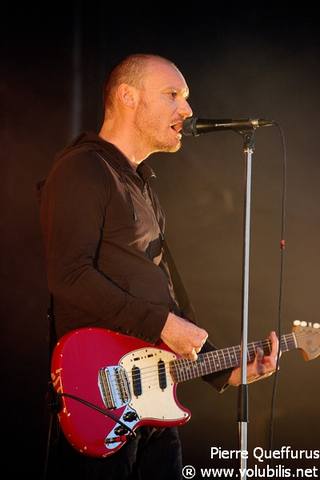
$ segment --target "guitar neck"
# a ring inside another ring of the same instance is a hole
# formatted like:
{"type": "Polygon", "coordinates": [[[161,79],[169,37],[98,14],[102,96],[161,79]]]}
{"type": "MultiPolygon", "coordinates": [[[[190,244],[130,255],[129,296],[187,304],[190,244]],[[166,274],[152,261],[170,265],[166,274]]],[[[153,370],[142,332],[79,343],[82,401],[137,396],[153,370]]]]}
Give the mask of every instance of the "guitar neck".
{"type": "MultiPolygon", "coordinates": [[[[235,346],[199,354],[196,361],[181,359],[174,360],[170,362],[170,371],[175,382],[178,383],[193,379],[212,373],[213,373],[240,366],[241,360],[241,346],[235,346]]],[[[252,342],[248,344],[248,362],[253,361],[256,354],[257,348],[263,349],[265,355],[269,355],[271,351],[271,343],[269,339],[252,342]]],[[[281,336],[280,342],[280,346],[282,353],[297,348],[297,342],[294,333],[290,333],[281,336]]]]}

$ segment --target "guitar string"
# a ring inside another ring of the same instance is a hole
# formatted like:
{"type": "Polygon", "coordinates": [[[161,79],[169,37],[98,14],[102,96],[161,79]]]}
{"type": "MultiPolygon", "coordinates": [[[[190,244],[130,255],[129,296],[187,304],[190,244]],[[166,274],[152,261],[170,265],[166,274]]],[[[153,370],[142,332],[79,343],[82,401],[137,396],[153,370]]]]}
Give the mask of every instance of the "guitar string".
{"type": "MultiPolygon", "coordinates": [[[[186,360],[185,365],[178,370],[175,380],[180,381],[185,381],[194,378],[195,374],[198,376],[205,375],[205,374],[212,373],[210,368],[210,372],[206,371],[205,368],[207,365],[203,362],[196,364],[193,362],[186,360]],[[201,367],[204,367],[204,371],[203,372],[201,367]]],[[[155,388],[159,389],[160,386],[159,381],[159,374],[158,369],[154,368],[149,377],[143,374],[142,385],[145,389],[145,383],[149,382],[148,383],[148,390],[151,390],[155,388]]],[[[221,362],[216,361],[216,364],[220,367],[221,362]]],[[[172,376],[169,367],[169,378],[172,376]]],[[[168,367],[168,361],[166,365],[168,367]]],[[[235,366],[234,364],[230,366],[235,366]]],[[[165,371],[167,372],[167,367],[165,371]]]]}
{"type": "MultiPolygon", "coordinates": [[[[200,354],[201,358],[200,357],[199,365],[204,363],[210,357],[220,357],[222,360],[222,357],[230,356],[229,351],[238,353],[240,352],[240,345],[236,345],[238,346],[229,347],[200,354]]],[[[262,341],[251,342],[248,346],[248,350],[250,355],[255,353],[255,347],[268,347],[270,352],[271,341],[267,339],[262,341]]],[[[295,346],[294,336],[291,332],[290,334],[286,334],[281,337],[281,343],[282,345],[289,342],[293,342],[295,346]]],[[[188,365],[195,364],[198,360],[194,361],[186,359],[180,358],[168,361],[170,362],[175,362],[188,365]]],[[[140,372],[142,371],[146,374],[148,369],[153,369],[155,368],[154,364],[149,366],[140,368],[140,372]]],[[[310,335],[308,333],[304,334],[298,333],[298,337],[307,337],[310,335]]],[[[215,360],[219,361],[219,358],[215,358],[215,360]]],[[[232,361],[231,364],[225,367],[232,366],[232,361]]],[[[140,374],[139,372],[135,375],[139,376],[140,374]]],[[[284,345],[285,349],[283,351],[288,347],[284,345]]],[[[247,359],[250,360],[250,357],[247,359]]],[[[224,360],[223,358],[224,363],[226,363],[224,360]]]]}
{"type": "MultiPolygon", "coordinates": [[[[204,368],[208,367],[207,361],[211,362],[207,354],[211,354],[215,357],[218,357],[217,352],[227,351],[236,349],[237,355],[240,351],[240,346],[230,347],[218,351],[206,352],[206,356],[204,360],[198,361],[193,361],[185,359],[178,359],[179,364],[178,367],[178,373],[175,380],[182,381],[194,378],[194,374],[200,372],[199,376],[210,373],[214,373],[212,371],[208,372],[206,371],[202,372],[202,367],[204,368]]],[[[152,366],[140,368],[140,371],[144,370],[143,375],[142,381],[139,373],[131,375],[133,379],[139,377],[142,384],[148,382],[148,390],[151,390],[155,388],[160,389],[159,380],[159,369],[153,365],[152,366]],[[148,375],[145,371],[147,369],[151,370],[148,375]]],[[[268,340],[257,342],[252,342],[249,347],[251,350],[251,354],[255,355],[255,347],[258,347],[262,345],[270,347],[270,341],[268,340]]],[[[230,366],[220,354],[220,359],[216,358],[213,359],[218,367],[221,369],[221,363],[224,362],[225,366],[222,370],[237,365],[231,364],[230,366]]],[[[168,370],[169,377],[171,377],[170,364],[176,360],[172,360],[168,362],[164,362],[164,369],[167,374],[167,368],[168,370]]],[[[284,343],[284,337],[292,337],[292,341],[294,341],[292,333],[281,336],[281,343],[284,343]]],[[[123,381],[114,377],[115,381],[125,388],[123,381]]],[[[301,334],[300,332],[299,336],[310,336],[307,334],[301,334]]],[[[237,361],[239,361],[238,355],[237,356],[237,361]]],[[[208,365],[211,367],[212,363],[208,365]]]]}
{"type": "MultiPolygon", "coordinates": [[[[159,381],[159,376],[155,371],[154,374],[149,380],[146,380],[145,375],[141,381],[141,386],[143,392],[146,389],[149,392],[156,389],[157,390],[161,389],[159,381]]],[[[180,378],[173,379],[175,384],[183,381],[190,380],[194,377],[194,370],[193,366],[186,369],[184,368],[182,372],[180,370],[179,376],[180,378]]],[[[166,373],[169,378],[172,378],[170,368],[166,368],[166,373]]],[[[208,372],[202,372],[199,376],[203,375],[208,374],[208,372]]],[[[120,382],[121,384],[121,379],[120,382]]]]}
{"type": "MultiPolygon", "coordinates": [[[[178,362],[174,367],[181,368],[185,367],[194,369],[202,369],[202,367],[211,367],[212,361],[219,367],[224,364],[223,368],[228,368],[234,365],[234,358],[232,360],[229,350],[233,350],[232,357],[238,357],[235,360],[239,361],[238,355],[240,352],[240,346],[233,347],[228,347],[228,349],[224,349],[217,351],[207,352],[204,357],[199,358],[199,360],[194,361],[186,359],[182,359],[172,360],[168,362],[163,363],[169,365],[172,362],[178,362]],[[236,350],[236,353],[233,351],[236,350]]],[[[133,378],[137,378],[141,377],[141,371],[144,378],[150,378],[154,373],[159,371],[158,367],[154,365],[146,367],[141,367],[139,372],[130,374],[133,378]]],[[[262,342],[255,342],[255,345],[250,345],[248,355],[249,356],[248,360],[251,360],[251,356],[255,355],[256,352],[255,347],[261,347],[262,345],[270,347],[270,342],[266,341],[262,342]]]]}
{"type": "MultiPolygon", "coordinates": [[[[143,380],[150,380],[154,377],[159,378],[159,372],[161,373],[166,366],[171,364],[171,362],[177,362],[179,363],[173,366],[181,369],[186,368],[189,372],[190,368],[195,374],[197,370],[207,369],[205,368],[209,367],[211,372],[201,372],[200,375],[204,374],[213,373],[211,369],[213,361],[221,370],[221,365],[225,369],[235,366],[234,361],[230,357],[229,349],[236,350],[236,355],[233,351],[232,357],[236,356],[237,363],[239,361],[240,345],[235,347],[230,347],[218,351],[206,352],[205,357],[195,361],[184,359],[172,360],[168,362],[164,362],[160,369],[155,365],[140,368],[138,373],[131,373],[131,378],[136,379],[141,378],[141,371],[143,374],[143,380]],[[226,360],[226,356],[225,352],[227,352],[229,359],[226,360]]],[[[257,347],[268,346],[270,351],[270,341],[266,340],[267,341],[254,342],[254,345],[250,345],[248,354],[249,356],[249,360],[251,360],[251,356],[255,355],[257,347]]]]}
{"type": "MultiPolygon", "coordinates": [[[[204,358],[210,355],[211,356],[223,356],[225,357],[229,350],[235,351],[233,350],[235,349],[240,352],[240,347],[238,344],[238,346],[223,348],[224,349],[215,350],[208,352],[198,354],[201,356],[204,356],[200,358],[204,358]]],[[[255,342],[255,346],[258,347],[263,346],[267,347],[266,346],[270,347],[270,341],[265,341],[261,342],[255,342]]],[[[197,362],[197,360],[195,361],[190,360],[181,358],[178,358],[171,361],[177,362],[181,362],[182,363],[183,361],[191,363],[197,362]]],[[[155,366],[153,365],[146,367],[142,367],[141,370],[147,370],[148,368],[152,368],[155,366]]],[[[251,349],[254,353],[254,345],[249,344],[248,348],[251,349]]]]}
{"type": "MultiPolygon", "coordinates": [[[[200,354],[200,358],[196,361],[180,358],[164,362],[164,366],[172,363],[170,362],[177,362],[178,368],[180,363],[181,366],[186,366],[201,367],[207,360],[212,361],[212,360],[216,363],[225,363],[227,368],[231,367],[233,364],[232,360],[230,360],[230,355],[228,349],[233,351],[232,355],[233,357],[239,353],[240,353],[240,346],[233,347],[229,347],[225,349],[217,350],[200,354]],[[227,361],[224,358],[229,357],[227,361]],[[235,354],[234,349],[236,352],[235,354]]],[[[148,370],[152,371],[154,370],[158,371],[159,370],[158,366],[153,364],[149,366],[139,368],[139,372],[132,373],[132,377],[137,378],[141,376],[141,372],[143,372],[144,377],[148,377],[148,370]]],[[[254,355],[256,351],[254,346],[249,346],[249,361],[251,355],[254,355]]],[[[262,346],[262,343],[256,345],[256,347],[262,346]]]]}
{"type": "MultiPolygon", "coordinates": [[[[232,359],[229,353],[218,353],[212,352],[207,352],[204,357],[200,357],[198,360],[194,361],[186,359],[182,359],[172,360],[168,362],[164,362],[165,365],[171,364],[172,361],[175,368],[179,368],[190,367],[200,369],[205,366],[209,366],[213,363],[217,365],[224,364],[224,368],[228,368],[234,365],[234,360],[239,360],[238,353],[240,353],[240,349],[237,349],[236,354],[232,352],[232,357],[238,357],[232,359]],[[207,365],[209,361],[211,364],[207,365]]],[[[151,366],[139,368],[140,372],[132,373],[132,378],[139,378],[142,371],[144,378],[148,378],[149,375],[153,370],[158,372],[159,370],[158,365],[151,365],[151,366]]],[[[251,356],[255,354],[256,350],[252,347],[249,352],[249,356],[248,360],[250,360],[251,356]]]]}
{"type": "MultiPolygon", "coordinates": [[[[200,359],[202,364],[209,357],[219,357],[226,363],[222,357],[230,356],[229,351],[239,353],[241,349],[240,345],[236,345],[238,346],[229,347],[200,354],[201,358],[200,359]]],[[[255,347],[268,347],[269,351],[271,351],[271,341],[267,339],[262,341],[251,342],[248,346],[248,352],[250,355],[256,353],[255,347]]],[[[286,334],[281,337],[281,346],[284,346],[283,351],[287,351],[287,344],[291,342],[294,345],[296,345],[294,334],[290,333],[291,334],[286,334]]],[[[194,361],[186,359],[181,358],[177,358],[168,362],[177,362],[177,364],[184,364],[188,365],[196,364],[198,360],[194,361]]],[[[144,375],[148,369],[153,369],[154,365],[149,366],[140,368],[140,371],[144,371],[144,375]]],[[[299,338],[309,337],[311,335],[307,333],[298,333],[299,338]]],[[[316,334],[320,334],[320,329],[319,332],[315,332],[316,334]]],[[[216,358],[217,362],[220,359],[216,358]]],[[[232,366],[232,363],[228,366],[232,366]]],[[[247,359],[250,360],[250,357],[247,359]]],[[[139,373],[136,374],[139,376],[139,373]]]]}
{"type": "MultiPolygon", "coordinates": [[[[199,354],[200,358],[199,360],[193,361],[188,359],[180,358],[174,359],[164,363],[176,362],[179,364],[187,363],[187,365],[192,365],[198,362],[202,364],[207,359],[210,357],[214,357],[215,360],[218,360],[218,357],[222,358],[229,357],[230,359],[230,350],[234,357],[234,352],[238,353],[242,350],[238,344],[237,346],[229,347],[199,354]]],[[[267,347],[270,351],[271,341],[267,340],[249,343],[248,347],[249,355],[256,353],[256,347],[267,347]]],[[[140,372],[143,371],[145,375],[148,369],[152,369],[157,368],[153,365],[148,366],[139,368],[140,372]]],[[[137,372],[137,377],[141,374],[137,372]]],[[[286,335],[290,336],[293,334],[288,334],[286,335]]],[[[284,340],[280,343],[285,343],[284,340]]],[[[232,366],[232,363],[228,366],[232,366]]]]}
{"type": "MultiPolygon", "coordinates": [[[[198,374],[200,369],[199,364],[197,365],[190,361],[186,361],[186,363],[182,369],[178,373],[176,380],[181,381],[188,380],[193,378],[195,373],[198,374]]],[[[157,371],[158,370],[154,369],[153,375],[147,377],[143,374],[143,378],[141,381],[141,385],[143,391],[147,386],[148,391],[160,388],[159,380],[159,376],[157,371]]],[[[169,369],[167,363],[165,370],[170,379],[171,375],[170,366],[169,369]]],[[[204,374],[208,374],[204,367],[204,371],[201,372],[199,376],[204,374]]],[[[220,364],[217,362],[218,366],[220,364]]],[[[203,366],[206,367],[206,365],[203,366]]]]}
{"type": "MultiPolygon", "coordinates": [[[[179,371],[175,378],[172,378],[171,372],[167,365],[165,370],[168,377],[172,379],[175,384],[195,378],[195,373],[199,376],[204,375],[210,373],[205,371],[199,374],[198,367],[196,370],[194,369],[195,365],[188,366],[187,368],[181,369],[179,371]]],[[[145,375],[141,381],[141,387],[142,391],[146,390],[149,392],[153,390],[158,390],[162,388],[159,382],[159,374],[155,371],[151,377],[147,382],[145,375]]],[[[125,387],[123,381],[116,380],[124,389],[125,387]]],[[[121,397],[120,388],[122,388],[118,386],[117,389],[121,397]]],[[[139,398],[139,395],[135,397],[139,398]]]]}

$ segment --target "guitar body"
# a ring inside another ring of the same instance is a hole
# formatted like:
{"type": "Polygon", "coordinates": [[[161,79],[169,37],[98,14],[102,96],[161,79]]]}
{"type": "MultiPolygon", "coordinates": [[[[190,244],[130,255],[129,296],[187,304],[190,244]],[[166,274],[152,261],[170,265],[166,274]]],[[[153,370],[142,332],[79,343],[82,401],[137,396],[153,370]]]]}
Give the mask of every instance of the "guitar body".
{"type": "MultiPolygon", "coordinates": [[[[240,345],[199,354],[196,362],[179,358],[163,343],[157,347],[136,338],[100,328],[83,328],[72,331],[60,339],[53,352],[51,370],[52,383],[57,393],[61,395],[62,407],[58,415],[61,426],[66,438],[73,447],[85,455],[96,457],[105,457],[114,453],[122,447],[135,430],[144,425],[160,427],[178,426],[187,422],[192,414],[178,402],[176,395],[177,383],[235,367],[240,365],[241,353],[240,345]]],[[[302,350],[305,360],[311,360],[320,355],[320,323],[309,324],[295,320],[292,334],[281,335],[280,344],[282,352],[298,348],[302,350]]],[[[269,355],[272,348],[270,338],[248,344],[249,360],[253,362],[258,348],[264,350],[265,355],[269,355]]]]}
{"type": "Polygon", "coordinates": [[[176,355],[163,343],[157,349],[153,345],[136,338],[100,328],[83,328],[72,331],[60,339],[53,352],[51,374],[54,387],[57,393],[75,396],[113,414],[115,418],[120,419],[123,425],[78,400],[62,395],[62,408],[58,414],[61,427],[67,439],[73,447],[83,454],[96,457],[103,457],[113,454],[128,440],[126,425],[133,431],[144,425],[163,427],[182,425],[190,419],[190,411],[182,407],[176,397],[176,384],[171,376],[169,362],[176,359],[176,355]]]}

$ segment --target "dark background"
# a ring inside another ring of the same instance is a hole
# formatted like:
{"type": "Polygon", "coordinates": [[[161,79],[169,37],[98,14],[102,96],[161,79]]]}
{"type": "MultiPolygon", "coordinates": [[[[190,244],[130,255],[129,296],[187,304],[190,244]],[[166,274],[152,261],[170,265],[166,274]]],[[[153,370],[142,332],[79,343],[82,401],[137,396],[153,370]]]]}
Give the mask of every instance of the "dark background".
{"type": "MultiPolygon", "coordinates": [[[[200,14],[193,8],[182,5],[177,13],[170,5],[136,6],[132,12],[125,5],[122,12],[113,12],[102,2],[58,3],[52,4],[3,7],[1,21],[1,194],[1,290],[2,362],[3,433],[7,449],[4,457],[9,463],[10,475],[24,473],[40,479],[45,449],[48,417],[45,402],[47,376],[47,332],[46,311],[48,299],[35,184],[47,175],[54,155],[80,130],[99,130],[102,118],[101,96],[103,78],[109,67],[129,53],[143,52],[160,54],[173,60],[183,73],[190,87],[190,103],[196,115],[217,118],[264,118],[276,120],[285,131],[288,157],[285,271],[283,280],[282,331],[288,333],[294,320],[319,321],[320,174],[318,152],[320,94],[318,14],[306,3],[298,8],[222,5],[210,13],[202,6],[200,14]],[[74,43],[78,46],[78,70],[77,123],[74,119],[74,43]]],[[[240,344],[241,310],[244,161],[241,137],[232,131],[184,139],[182,150],[175,155],[159,154],[149,160],[158,175],[157,189],[167,214],[167,237],[201,323],[218,346],[240,344]]],[[[282,173],[281,139],[276,128],[257,130],[253,167],[249,340],[262,339],[277,326],[280,260],[282,173]]],[[[296,350],[282,356],[275,414],[275,446],[288,445],[300,450],[319,448],[319,359],[306,364],[296,350]]],[[[184,445],[184,463],[200,466],[227,465],[226,461],[210,462],[209,446],[220,446],[225,449],[237,448],[237,390],[232,388],[220,396],[200,380],[179,387],[179,399],[194,413],[191,422],[180,429],[184,445]]],[[[268,379],[250,386],[249,450],[258,445],[267,447],[272,381],[268,379]]],[[[301,466],[304,462],[292,461],[292,466],[301,466]]],[[[308,461],[305,466],[313,467],[316,461],[308,461]]]]}

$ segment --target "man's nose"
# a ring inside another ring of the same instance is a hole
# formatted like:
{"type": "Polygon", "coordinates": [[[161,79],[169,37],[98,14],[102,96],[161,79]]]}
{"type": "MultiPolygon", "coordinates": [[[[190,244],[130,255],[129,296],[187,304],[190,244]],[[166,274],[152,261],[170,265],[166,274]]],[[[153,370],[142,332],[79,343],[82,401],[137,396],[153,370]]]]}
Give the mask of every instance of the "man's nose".
{"type": "Polygon", "coordinates": [[[183,100],[183,102],[181,105],[180,110],[180,114],[184,119],[192,116],[193,112],[187,100],[183,100]]]}

